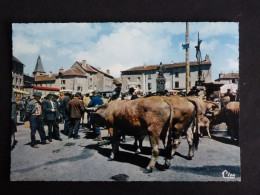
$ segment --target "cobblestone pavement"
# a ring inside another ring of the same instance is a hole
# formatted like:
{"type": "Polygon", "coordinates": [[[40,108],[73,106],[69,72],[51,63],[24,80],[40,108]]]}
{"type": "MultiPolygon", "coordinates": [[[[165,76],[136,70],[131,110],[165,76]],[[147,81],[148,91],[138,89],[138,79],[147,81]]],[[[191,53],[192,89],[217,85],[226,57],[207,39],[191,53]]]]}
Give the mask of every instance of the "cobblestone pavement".
{"type": "MultiPolygon", "coordinates": [[[[176,154],[171,162],[171,167],[167,170],[163,171],[156,168],[149,174],[142,173],[150,160],[151,152],[149,145],[148,137],[145,138],[143,146],[142,153],[138,155],[135,154],[133,144],[134,140],[131,136],[126,136],[126,143],[121,143],[120,148],[120,152],[115,161],[107,161],[111,150],[111,145],[103,145],[99,146],[96,141],[92,141],[91,132],[87,133],[87,129],[81,129],[79,133],[81,137],[79,140],[69,139],[65,135],[61,133],[62,141],[53,140],[52,144],[43,145],[39,144],[39,148],[33,148],[29,145],[30,141],[30,129],[25,127],[25,125],[20,124],[16,133],[17,144],[11,152],[11,164],[10,177],[11,181],[120,181],[201,181],[241,181],[240,166],[240,148],[231,142],[224,129],[224,126],[220,126],[212,132],[213,140],[206,137],[201,138],[199,148],[195,153],[193,160],[187,160],[183,157],[188,154],[188,145],[185,137],[182,138],[182,142],[179,147],[176,154]]],[[[164,164],[163,149],[161,142],[160,145],[160,155],[158,159],[159,164],[164,164]]],[[[108,131],[103,128],[102,133],[103,141],[108,138],[108,131]]],[[[63,124],[59,124],[60,130],[63,131],[63,124]]],[[[37,132],[37,138],[39,141],[39,136],[37,132]]],[[[47,130],[45,125],[45,131],[47,130]]]]}

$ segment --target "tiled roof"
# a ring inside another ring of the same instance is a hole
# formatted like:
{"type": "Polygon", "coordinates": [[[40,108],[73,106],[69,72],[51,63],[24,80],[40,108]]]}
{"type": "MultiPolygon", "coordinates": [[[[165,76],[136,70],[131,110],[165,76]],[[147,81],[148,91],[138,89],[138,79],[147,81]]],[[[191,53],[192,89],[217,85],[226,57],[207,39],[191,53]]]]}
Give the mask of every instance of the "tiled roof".
{"type": "Polygon", "coordinates": [[[68,70],[63,72],[62,75],[65,76],[86,76],[86,75],[76,68],[71,68],[68,70]]]}
{"type": "Polygon", "coordinates": [[[239,73],[228,73],[224,75],[219,79],[227,79],[238,78],[239,77],[239,73]]]}
{"type": "Polygon", "coordinates": [[[17,57],[12,56],[12,60],[21,64],[23,64],[21,61],[16,58],[17,57]]]}
{"type": "Polygon", "coordinates": [[[82,62],[77,62],[79,61],[75,62],[78,63],[82,68],[88,72],[92,72],[95,73],[98,71],[93,70],[89,64],[88,65],[87,63],[85,68],[82,64],[82,62]]]}
{"type": "Polygon", "coordinates": [[[35,68],[34,73],[39,72],[45,73],[44,69],[43,68],[42,62],[40,56],[38,56],[38,57],[35,68]]]}
{"type": "Polygon", "coordinates": [[[113,78],[114,77],[110,75],[92,66],[90,66],[91,68],[97,72],[99,72],[109,77],[113,78]]]}
{"type": "Polygon", "coordinates": [[[44,81],[52,81],[56,79],[56,76],[58,76],[58,74],[54,74],[48,75],[49,74],[45,75],[40,75],[35,77],[35,81],[37,82],[44,81]]]}
{"type": "MultiPolygon", "coordinates": [[[[138,71],[142,71],[157,70],[158,66],[159,65],[148,65],[144,66],[134,67],[124,71],[120,71],[123,72],[138,71]]],[[[186,67],[186,62],[181,62],[181,63],[165,64],[161,65],[166,69],[173,68],[183,67],[186,67]]],[[[201,65],[211,65],[211,61],[210,60],[206,60],[201,62],[201,65]]],[[[198,66],[198,63],[196,62],[190,62],[190,66],[198,66]]]]}
{"type": "Polygon", "coordinates": [[[113,79],[113,83],[117,85],[122,84],[122,81],[120,79],[114,78],[113,79]]]}

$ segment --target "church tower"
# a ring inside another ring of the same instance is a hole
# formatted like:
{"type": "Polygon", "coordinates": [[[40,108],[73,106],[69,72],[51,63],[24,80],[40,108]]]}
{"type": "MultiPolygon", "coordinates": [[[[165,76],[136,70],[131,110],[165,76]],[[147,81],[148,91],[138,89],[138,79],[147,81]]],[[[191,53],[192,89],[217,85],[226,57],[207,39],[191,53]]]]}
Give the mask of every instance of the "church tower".
{"type": "Polygon", "coordinates": [[[33,73],[34,77],[41,75],[44,75],[46,73],[43,68],[42,62],[40,57],[39,55],[36,63],[35,69],[33,73]]]}

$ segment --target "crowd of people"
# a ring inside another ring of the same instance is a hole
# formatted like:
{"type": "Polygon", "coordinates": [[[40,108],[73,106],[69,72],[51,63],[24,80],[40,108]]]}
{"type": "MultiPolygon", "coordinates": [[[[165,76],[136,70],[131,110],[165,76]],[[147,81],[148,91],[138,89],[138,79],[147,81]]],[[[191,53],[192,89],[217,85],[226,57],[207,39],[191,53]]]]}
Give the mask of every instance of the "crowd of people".
{"type": "MultiPolygon", "coordinates": [[[[34,148],[39,148],[36,139],[36,132],[38,131],[40,138],[40,143],[44,145],[45,144],[50,144],[53,140],[62,141],[61,132],[68,137],[66,139],[80,139],[79,130],[81,125],[88,128],[92,130],[94,135],[94,141],[102,141],[100,126],[95,125],[95,118],[93,112],[88,112],[88,108],[96,107],[112,100],[121,99],[127,99],[131,100],[139,97],[135,93],[134,88],[130,88],[128,93],[125,97],[120,94],[121,88],[117,87],[114,91],[112,96],[106,100],[100,96],[99,92],[95,90],[91,93],[84,95],[78,92],[74,94],[61,92],[58,94],[51,91],[47,96],[43,97],[42,93],[38,91],[33,94],[33,98],[21,98],[18,103],[17,106],[20,113],[20,121],[23,122],[29,121],[31,133],[31,140],[30,145],[34,148]],[[64,124],[63,132],[60,129],[60,124],[64,124]],[[83,123],[85,117],[87,117],[87,123],[83,123]],[[45,133],[45,126],[47,127],[47,131],[45,133]]],[[[125,142],[125,138],[123,135],[123,142],[125,142]]]]}

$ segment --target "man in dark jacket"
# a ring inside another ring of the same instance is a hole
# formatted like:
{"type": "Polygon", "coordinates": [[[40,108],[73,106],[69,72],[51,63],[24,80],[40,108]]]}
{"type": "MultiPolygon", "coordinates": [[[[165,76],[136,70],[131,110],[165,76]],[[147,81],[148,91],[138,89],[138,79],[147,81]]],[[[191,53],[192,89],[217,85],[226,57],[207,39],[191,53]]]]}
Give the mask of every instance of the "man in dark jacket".
{"type": "Polygon", "coordinates": [[[42,109],[44,114],[44,120],[46,124],[48,127],[48,138],[51,143],[53,138],[57,140],[62,141],[61,137],[60,136],[59,128],[57,120],[59,120],[60,115],[59,113],[57,101],[55,101],[55,97],[53,97],[57,95],[53,92],[51,92],[47,95],[47,99],[43,101],[42,105],[42,109]]]}
{"type": "Polygon", "coordinates": [[[80,125],[80,121],[83,113],[84,113],[84,107],[83,102],[79,99],[81,98],[81,94],[80,93],[76,93],[73,99],[69,101],[70,119],[70,126],[68,135],[68,139],[72,138],[73,132],[74,134],[74,139],[78,139],[81,137],[78,134],[79,129],[80,125]]]}
{"type": "MultiPolygon", "coordinates": [[[[96,141],[100,141],[102,140],[100,128],[99,127],[95,125],[95,119],[93,113],[91,113],[90,116],[90,124],[94,126],[93,127],[95,136],[96,137],[92,140],[96,141]]],[[[94,107],[98,105],[102,105],[103,103],[103,102],[102,98],[98,95],[98,91],[93,91],[93,98],[92,96],[90,103],[89,101],[88,107],[94,107]]]]}
{"type": "Polygon", "coordinates": [[[34,148],[39,148],[39,147],[36,142],[36,136],[35,138],[36,131],[37,129],[40,136],[41,142],[43,144],[49,144],[49,142],[45,134],[44,128],[44,124],[42,114],[42,108],[41,104],[40,99],[42,95],[41,92],[35,92],[34,95],[34,99],[33,99],[30,101],[28,103],[26,107],[26,115],[30,116],[29,117],[31,133],[31,146],[34,148]]]}
{"type": "Polygon", "coordinates": [[[72,94],[67,92],[68,93],[63,94],[66,96],[63,99],[62,103],[63,105],[63,111],[64,127],[64,134],[67,135],[68,135],[70,126],[70,117],[69,102],[71,100],[72,94]]]}

